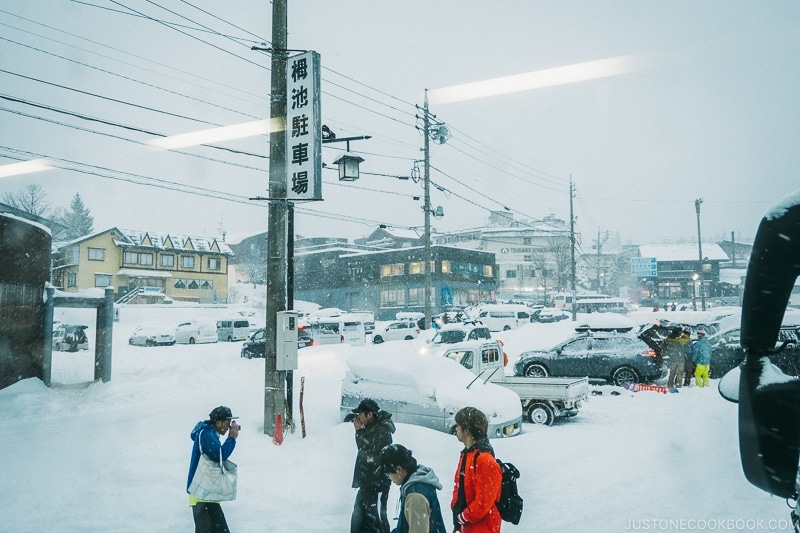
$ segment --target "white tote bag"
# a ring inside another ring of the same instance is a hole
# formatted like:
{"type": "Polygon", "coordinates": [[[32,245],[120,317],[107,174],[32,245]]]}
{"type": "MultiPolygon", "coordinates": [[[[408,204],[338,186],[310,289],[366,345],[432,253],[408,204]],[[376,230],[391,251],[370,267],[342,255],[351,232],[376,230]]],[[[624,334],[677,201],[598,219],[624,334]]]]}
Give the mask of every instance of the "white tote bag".
{"type": "Polygon", "coordinates": [[[235,501],[238,475],[236,464],[229,460],[222,461],[220,449],[220,462],[215,462],[203,453],[200,436],[197,437],[201,453],[198,465],[189,488],[189,492],[201,500],[208,501],[235,501]]]}

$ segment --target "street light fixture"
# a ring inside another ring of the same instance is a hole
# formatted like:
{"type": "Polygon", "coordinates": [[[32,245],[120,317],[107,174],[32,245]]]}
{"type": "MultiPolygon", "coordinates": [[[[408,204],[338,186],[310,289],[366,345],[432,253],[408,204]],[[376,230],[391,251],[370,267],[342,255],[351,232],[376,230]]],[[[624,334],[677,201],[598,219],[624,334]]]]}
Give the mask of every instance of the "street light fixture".
{"type": "Polygon", "coordinates": [[[702,197],[695,200],[695,204],[697,220],[698,246],[699,276],[700,285],[701,307],[702,311],[706,310],[705,288],[704,279],[703,261],[700,216],[700,206],[703,201],[702,197]]]}

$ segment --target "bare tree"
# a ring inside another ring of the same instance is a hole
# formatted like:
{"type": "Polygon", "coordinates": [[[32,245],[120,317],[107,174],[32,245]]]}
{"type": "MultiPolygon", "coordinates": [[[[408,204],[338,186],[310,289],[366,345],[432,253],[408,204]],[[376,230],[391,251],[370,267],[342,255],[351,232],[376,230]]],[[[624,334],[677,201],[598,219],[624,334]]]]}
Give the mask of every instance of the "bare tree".
{"type": "Polygon", "coordinates": [[[552,254],[555,265],[555,271],[556,291],[562,291],[566,289],[571,276],[571,270],[570,263],[571,259],[569,239],[552,237],[548,241],[548,245],[552,254]]]}
{"type": "Polygon", "coordinates": [[[17,193],[5,193],[3,197],[3,202],[15,208],[37,217],[47,217],[51,214],[53,210],[52,206],[48,200],[46,191],[39,184],[30,184],[17,193]]]}

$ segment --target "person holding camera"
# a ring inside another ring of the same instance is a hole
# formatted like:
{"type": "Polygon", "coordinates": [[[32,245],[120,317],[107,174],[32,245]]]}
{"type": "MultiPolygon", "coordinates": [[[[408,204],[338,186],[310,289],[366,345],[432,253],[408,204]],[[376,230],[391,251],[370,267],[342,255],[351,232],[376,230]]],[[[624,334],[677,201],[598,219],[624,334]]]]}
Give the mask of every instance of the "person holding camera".
{"type": "Polygon", "coordinates": [[[419,464],[413,456],[411,451],[399,444],[393,444],[382,448],[379,457],[379,468],[387,475],[390,480],[400,487],[400,507],[397,526],[392,533],[446,533],[445,525],[437,495],[437,490],[441,490],[442,486],[435,472],[429,467],[419,464]]]}
{"type": "Polygon", "coordinates": [[[355,438],[358,451],[354,471],[352,487],[358,489],[351,520],[351,533],[389,533],[389,525],[386,511],[390,481],[379,469],[378,460],[379,453],[384,447],[392,444],[392,434],[396,429],[391,417],[391,413],[381,410],[375,400],[367,398],[361,401],[359,405],[346,417],[345,421],[352,421],[355,431],[355,438]]]}
{"type": "MultiPolygon", "coordinates": [[[[208,420],[198,422],[190,433],[190,437],[193,441],[187,484],[187,494],[200,461],[201,451],[213,461],[224,461],[228,459],[234,450],[239,432],[241,428],[237,424],[230,408],[222,405],[213,409],[209,415],[208,420]],[[224,443],[220,442],[220,436],[229,433],[224,443]]],[[[194,494],[189,493],[189,504],[192,508],[195,525],[195,533],[229,533],[229,529],[219,502],[199,500],[194,494]]]]}
{"type": "Polygon", "coordinates": [[[502,519],[495,503],[499,500],[502,484],[502,473],[498,464],[494,457],[494,452],[487,435],[488,421],[484,413],[473,407],[464,407],[455,414],[456,437],[465,446],[460,455],[459,464],[455,474],[454,486],[451,507],[453,514],[454,531],[465,533],[500,533],[502,519]]]}

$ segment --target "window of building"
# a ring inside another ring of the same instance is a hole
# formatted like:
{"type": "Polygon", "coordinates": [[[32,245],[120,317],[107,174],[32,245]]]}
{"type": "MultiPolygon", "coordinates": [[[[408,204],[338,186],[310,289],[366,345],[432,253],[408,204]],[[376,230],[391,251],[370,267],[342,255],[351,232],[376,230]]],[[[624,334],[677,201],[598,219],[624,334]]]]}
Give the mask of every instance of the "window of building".
{"type": "Polygon", "coordinates": [[[104,261],[105,257],[105,249],[101,248],[93,248],[91,246],[88,250],[88,259],[95,261],[104,261]]]}
{"type": "MultiPolygon", "coordinates": [[[[424,262],[413,262],[409,264],[409,274],[424,274],[424,262]]],[[[435,262],[431,260],[430,267],[430,272],[435,272],[435,262]]]]}
{"type": "Polygon", "coordinates": [[[198,280],[190,280],[187,286],[188,289],[195,290],[199,288],[199,285],[198,280]]]}
{"type": "Polygon", "coordinates": [[[516,278],[517,276],[517,271],[515,270],[507,270],[506,273],[506,278],[516,278]]]}
{"type": "Polygon", "coordinates": [[[69,273],[67,276],[67,287],[73,287],[77,286],[77,277],[76,273],[69,273]]]}
{"type": "Polygon", "coordinates": [[[404,263],[397,263],[395,264],[381,265],[381,277],[400,276],[404,274],[404,263]]]}
{"type": "Polygon", "coordinates": [[[175,260],[175,256],[171,254],[166,254],[168,255],[161,255],[160,258],[160,263],[161,267],[174,267],[175,260]]]}
{"type": "Polygon", "coordinates": [[[130,252],[126,251],[123,255],[123,263],[130,264],[149,265],[153,265],[153,255],[150,253],[144,253],[130,252]]]}
{"type": "Polygon", "coordinates": [[[424,306],[424,288],[409,288],[408,293],[408,306],[424,306]]]}
{"type": "Polygon", "coordinates": [[[174,282],[174,288],[179,289],[185,289],[186,287],[187,280],[185,279],[180,278],[176,278],[174,282]]]}
{"type": "Polygon", "coordinates": [[[184,268],[194,268],[195,264],[195,257],[193,256],[181,256],[181,267],[184,268]]]}
{"type": "Polygon", "coordinates": [[[523,257],[523,261],[526,262],[532,262],[533,260],[533,259],[532,255],[524,255],[523,257]]]}
{"type": "Polygon", "coordinates": [[[211,270],[219,270],[220,268],[220,259],[218,258],[208,258],[208,269],[211,270]]]}
{"type": "Polygon", "coordinates": [[[405,291],[401,289],[392,289],[388,290],[380,290],[380,305],[382,308],[395,307],[403,307],[406,305],[405,300],[405,291]]]}
{"type": "Polygon", "coordinates": [[[444,260],[441,263],[441,272],[444,273],[450,273],[452,270],[452,266],[450,261],[444,260]]]}
{"type": "Polygon", "coordinates": [[[483,268],[483,273],[484,277],[492,277],[494,276],[493,271],[493,266],[489,265],[484,265],[483,268]]]}
{"type": "Polygon", "coordinates": [[[95,274],[95,287],[107,287],[111,285],[111,275],[105,274],[95,274]]]}
{"type": "Polygon", "coordinates": [[[200,287],[201,290],[213,290],[213,284],[211,280],[201,280],[200,287]]]}

